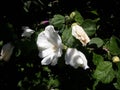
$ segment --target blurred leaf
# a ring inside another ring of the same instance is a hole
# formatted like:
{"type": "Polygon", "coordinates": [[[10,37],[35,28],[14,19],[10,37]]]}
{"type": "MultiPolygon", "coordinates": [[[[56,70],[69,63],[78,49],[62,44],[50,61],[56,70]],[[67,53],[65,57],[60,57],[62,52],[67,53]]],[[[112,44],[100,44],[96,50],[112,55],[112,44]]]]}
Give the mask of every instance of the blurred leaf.
{"type": "Polygon", "coordinates": [[[119,55],[120,53],[120,41],[117,37],[113,36],[110,38],[110,41],[106,43],[105,47],[109,50],[112,55],[119,55]]]}
{"type": "Polygon", "coordinates": [[[63,25],[65,22],[65,17],[59,14],[55,15],[54,16],[50,21],[51,24],[55,26],[54,27],[60,28],[59,29],[63,27],[63,25]]]}
{"type": "Polygon", "coordinates": [[[36,74],[35,72],[35,76],[38,78],[42,77],[41,76],[41,72],[37,72],[36,74]]]}
{"type": "Polygon", "coordinates": [[[69,47],[75,46],[75,40],[71,33],[72,32],[71,28],[65,27],[67,28],[63,31],[62,36],[63,43],[69,47]]]}
{"type": "Polygon", "coordinates": [[[22,87],[22,81],[21,79],[18,83],[18,87],[22,87]]]}
{"type": "Polygon", "coordinates": [[[21,50],[19,48],[18,51],[15,53],[16,57],[19,57],[21,53],[21,50]]]}
{"type": "Polygon", "coordinates": [[[29,12],[30,4],[31,6],[31,1],[27,1],[25,2],[24,3],[24,7],[23,7],[26,12],[29,12]]]}
{"type": "Polygon", "coordinates": [[[98,15],[97,11],[95,10],[91,11],[89,11],[93,14],[98,15]]]}
{"type": "Polygon", "coordinates": [[[90,19],[86,19],[82,24],[83,25],[81,25],[88,35],[89,36],[91,36],[95,34],[96,32],[96,22],[94,22],[94,21],[90,19]]]}
{"type": "Polygon", "coordinates": [[[26,63],[26,66],[28,67],[32,67],[35,66],[31,63],[26,63]]]}
{"type": "Polygon", "coordinates": [[[43,71],[45,71],[49,73],[52,71],[47,67],[49,66],[43,66],[43,71]]]}
{"type": "Polygon", "coordinates": [[[0,41],[0,48],[3,44],[3,41],[0,41]]]}
{"type": "Polygon", "coordinates": [[[59,86],[59,81],[56,79],[50,78],[50,79],[48,83],[48,87],[51,88],[55,88],[59,86]]]}
{"type": "Polygon", "coordinates": [[[104,58],[100,55],[93,53],[93,61],[94,65],[98,65],[99,63],[104,61],[104,58]]]}
{"type": "Polygon", "coordinates": [[[120,90],[120,82],[119,84],[120,80],[119,79],[119,82],[113,84],[116,89],[119,90],[120,90]]]}
{"type": "Polygon", "coordinates": [[[96,89],[97,84],[98,86],[99,80],[96,80],[93,85],[93,90],[97,90],[96,89]]]}
{"type": "Polygon", "coordinates": [[[89,45],[93,44],[97,45],[98,49],[99,48],[104,44],[103,40],[97,37],[93,38],[92,38],[89,43],[89,45]]]}
{"type": "Polygon", "coordinates": [[[108,61],[102,61],[104,62],[100,62],[97,66],[97,67],[93,75],[94,78],[100,81],[102,81],[100,82],[107,84],[105,83],[110,83],[113,79],[115,76],[115,75],[114,71],[112,67],[112,63],[108,61]]]}

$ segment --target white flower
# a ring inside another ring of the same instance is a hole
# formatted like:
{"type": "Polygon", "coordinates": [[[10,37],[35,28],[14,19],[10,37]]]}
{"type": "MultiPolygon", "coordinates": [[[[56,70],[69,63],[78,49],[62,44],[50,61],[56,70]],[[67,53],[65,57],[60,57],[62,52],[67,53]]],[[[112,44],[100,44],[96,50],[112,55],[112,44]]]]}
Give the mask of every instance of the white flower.
{"type": "Polygon", "coordinates": [[[43,60],[41,62],[42,65],[46,65],[51,64],[52,65],[56,65],[58,60],[58,57],[61,57],[62,53],[62,42],[61,38],[54,29],[55,28],[51,25],[48,25],[45,29],[45,30],[41,32],[38,36],[37,40],[37,44],[39,51],[39,57],[43,58],[43,60]]]}
{"type": "Polygon", "coordinates": [[[72,26],[72,35],[77,39],[81,41],[79,42],[81,42],[83,46],[87,46],[86,45],[89,41],[90,43],[90,39],[86,33],[83,28],[76,23],[73,23],[72,26]]]}
{"type": "Polygon", "coordinates": [[[3,61],[8,61],[10,58],[13,52],[14,46],[10,43],[8,43],[4,45],[1,50],[1,54],[0,59],[5,60],[3,61]]]}
{"type": "Polygon", "coordinates": [[[35,31],[31,29],[28,27],[23,27],[24,32],[23,32],[21,36],[24,37],[30,37],[35,31]]]}
{"type": "Polygon", "coordinates": [[[87,60],[84,54],[76,49],[74,48],[68,48],[65,55],[65,64],[70,65],[75,68],[81,67],[85,69],[86,69],[90,67],[87,65],[87,60]]]}

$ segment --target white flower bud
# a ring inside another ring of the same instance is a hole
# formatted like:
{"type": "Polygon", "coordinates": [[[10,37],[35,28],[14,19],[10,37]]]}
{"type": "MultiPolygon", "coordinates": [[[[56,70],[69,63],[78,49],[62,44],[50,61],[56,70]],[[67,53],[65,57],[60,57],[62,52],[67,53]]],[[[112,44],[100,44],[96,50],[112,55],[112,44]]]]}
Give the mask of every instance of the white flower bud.
{"type": "Polygon", "coordinates": [[[31,37],[31,36],[35,31],[31,29],[28,27],[23,27],[24,32],[23,32],[21,36],[24,37],[31,37]]]}
{"type": "Polygon", "coordinates": [[[76,23],[73,23],[72,26],[72,35],[77,39],[81,41],[79,42],[81,42],[83,46],[87,46],[86,45],[89,41],[90,43],[90,39],[86,33],[83,28],[76,23]]]}
{"type": "Polygon", "coordinates": [[[3,61],[8,61],[10,58],[13,52],[14,46],[10,43],[8,43],[4,45],[1,50],[1,54],[0,59],[5,60],[3,61]]]}

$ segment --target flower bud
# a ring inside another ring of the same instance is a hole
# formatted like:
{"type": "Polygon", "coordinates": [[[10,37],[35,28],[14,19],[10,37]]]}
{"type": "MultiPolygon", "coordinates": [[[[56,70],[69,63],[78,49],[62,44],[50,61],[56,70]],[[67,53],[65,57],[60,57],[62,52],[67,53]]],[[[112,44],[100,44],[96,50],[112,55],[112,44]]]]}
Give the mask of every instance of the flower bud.
{"type": "Polygon", "coordinates": [[[112,59],[113,62],[115,63],[120,62],[120,58],[118,56],[114,56],[112,59]]]}
{"type": "Polygon", "coordinates": [[[78,23],[73,23],[71,27],[72,27],[72,35],[81,42],[83,46],[86,46],[88,42],[89,44],[90,40],[90,39],[87,34],[82,27],[77,24],[78,23]]]}
{"type": "Polygon", "coordinates": [[[73,12],[70,14],[70,18],[74,18],[76,14],[77,13],[73,12]]]}
{"type": "Polygon", "coordinates": [[[13,52],[14,46],[10,43],[5,44],[2,48],[1,51],[0,59],[6,61],[8,61],[10,58],[13,52]]]}
{"type": "Polygon", "coordinates": [[[24,31],[21,36],[24,37],[31,37],[31,36],[35,31],[26,26],[27,27],[22,27],[22,28],[24,31]]]}

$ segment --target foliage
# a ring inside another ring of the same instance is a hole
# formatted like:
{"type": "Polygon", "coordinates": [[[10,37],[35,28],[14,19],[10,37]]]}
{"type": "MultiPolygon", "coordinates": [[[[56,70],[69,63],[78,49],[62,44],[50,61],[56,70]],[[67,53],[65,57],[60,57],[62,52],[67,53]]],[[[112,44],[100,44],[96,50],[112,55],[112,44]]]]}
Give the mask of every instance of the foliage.
{"type": "MultiPolygon", "coordinates": [[[[0,90],[8,89],[23,90],[81,90],[99,90],[103,89],[116,90],[120,90],[120,62],[113,62],[112,59],[114,56],[118,56],[120,59],[120,41],[119,22],[120,18],[116,14],[119,9],[117,9],[120,3],[119,1],[109,0],[114,4],[108,3],[108,7],[102,7],[106,2],[101,1],[85,0],[78,1],[51,0],[50,1],[46,0],[19,0],[18,3],[19,5],[16,7],[17,11],[14,9],[16,5],[17,1],[13,2],[10,2],[10,5],[13,5],[13,7],[8,8],[4,11],[8,11],[12,10],[11,13],[6,12],[1,14],[0,20],[0,51],[2,48],[2,46],[8,42],[12,42],[15,48],[12,55],[10,60],[7,62],[3,60],[0,60],[0,90]],[[50,24],[53,25],[60,36],[61,36],[63,45],[64,45],[64,49],[62,57],[60,57],[57,65],[53,66],[48,65],[48,66],[41,65],[42,58],[39,58],[38,55],[39,52],[36,43],[37,37],[39,33],[43,31],[45,27],[50,24]],[[88,61],[88,65],[90,68],[86,70],[80,67],[76,69],[70,66],[65,64],[64,58],[66,50],[69,46],[71,48],[76,48],[85,54],[88,61]],[[72,23],[76,23],[82,27],[90,38],[90,42],[86,46],[82,46],[80,42],[72,36],[72,29],[71,27],[72,23]],[[28,26],[36,32],[29,37],[22,37],[21,34],[23,33],[22,26],[28,26]],[[49,21],[46,23],[40,23],[44,21],[49,21]],[[68,4],[73,2],[73,6],[68,4]],[[66,4],[65,5],[66,1],[69,7],[68,8],[66,4]]],[[[3,4],[7,4],[4,1],[3,4]]]]}

